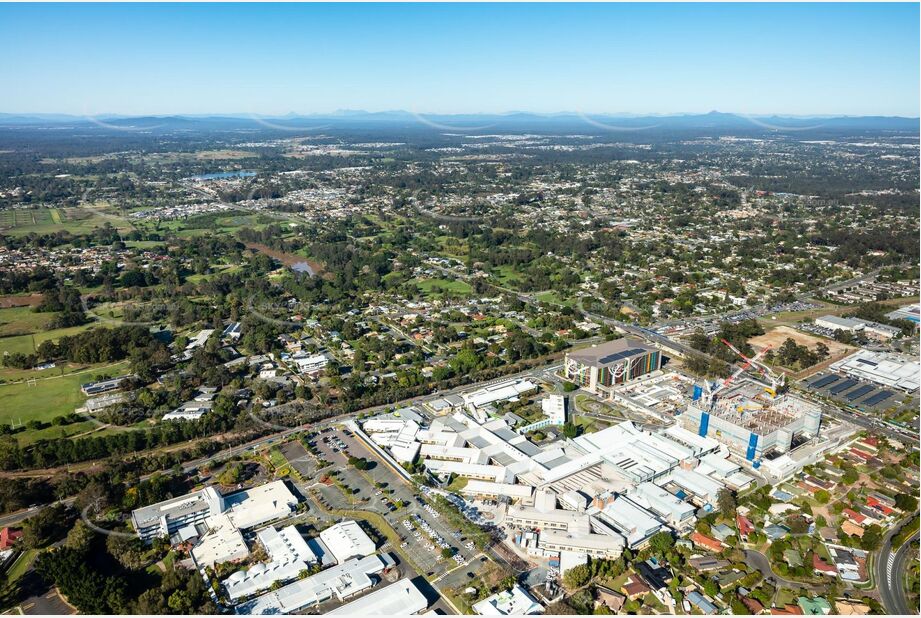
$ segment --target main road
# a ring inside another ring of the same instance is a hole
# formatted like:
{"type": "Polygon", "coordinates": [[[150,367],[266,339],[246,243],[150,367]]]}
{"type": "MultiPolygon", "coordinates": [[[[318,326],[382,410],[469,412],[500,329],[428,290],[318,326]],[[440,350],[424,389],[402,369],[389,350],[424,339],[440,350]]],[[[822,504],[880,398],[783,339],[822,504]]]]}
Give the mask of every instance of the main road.
{"type": "Polygon", "coordinates": [[[883,605],[889,614],[905,615],[918,613],[918,607],[909,607],[904,586],[905,576],[909,559],[918,557],[911,549],[912,542],[919,540],[919,532],[917,531],[897,549],[893,553],[891,544],[892,539],[907,521],[888,532],[885,537],[875,565],[875,574],[877,585],[883,605]]]}

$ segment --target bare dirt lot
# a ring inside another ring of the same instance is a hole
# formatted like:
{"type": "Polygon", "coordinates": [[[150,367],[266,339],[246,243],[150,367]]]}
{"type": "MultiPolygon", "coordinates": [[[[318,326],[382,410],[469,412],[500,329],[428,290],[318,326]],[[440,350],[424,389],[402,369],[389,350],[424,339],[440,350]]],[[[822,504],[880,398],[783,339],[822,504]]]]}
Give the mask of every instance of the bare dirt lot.
{"type": "Polygon", "coordinates": [[[750,339],[749,343],[757,350],[763,349],[766,345],[771,345],[775,350],[781,346],[787,338],[791,338],[799,345],[804,345],[813,350],[819,342],[826,344],[829,349],[830,358],[839,358],[856,349],[830,339],[822,338],[798,331],[786,326],[779,326],[765,332],[765,334],[750,339]]]}

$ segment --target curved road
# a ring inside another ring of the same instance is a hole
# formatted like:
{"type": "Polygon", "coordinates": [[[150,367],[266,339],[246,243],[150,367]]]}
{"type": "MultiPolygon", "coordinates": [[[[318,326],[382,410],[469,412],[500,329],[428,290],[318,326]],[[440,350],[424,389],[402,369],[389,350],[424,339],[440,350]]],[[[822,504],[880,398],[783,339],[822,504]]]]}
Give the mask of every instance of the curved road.
{"type": "Polygon", "coordinates": [[[918,530],[893,553],[891,545],[892,538],[903,526],[897,526],[886,535],[875,565],[877,586],[883,604],[888,613],[903,615],[918,613],[918,607],[910,607],[907,600],[904,587],[904,579],[909,559],[914,556],[910,549],[912,542],[920,539],[918,530]]]}
{"type": "Polygon", "coordinates": [[[747,565],[760,571],[765,580],[773,580],[777,588],[781,586],[790,589],[796,589],[803,588],[811,590],[824,590],[824,586],[803,582],[786,579],[775,572],[771,567],[769,559],[762,553],[756,550],[750,550],[746,549],[744,553],[747,565]]]}

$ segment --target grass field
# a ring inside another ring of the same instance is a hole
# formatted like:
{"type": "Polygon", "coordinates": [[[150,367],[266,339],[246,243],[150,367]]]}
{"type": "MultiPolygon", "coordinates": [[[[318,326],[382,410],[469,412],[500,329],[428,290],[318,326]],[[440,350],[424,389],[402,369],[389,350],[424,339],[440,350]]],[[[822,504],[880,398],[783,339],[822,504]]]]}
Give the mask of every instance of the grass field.
{"type": "Polygon", "coordinates": [[[560,296],[554,291],[547,291],[538,294],[534,297],[539,301],[551,304],[566,306],[571,307],[575,304],[575,298],[569,298],[565,299],[560,296]]]}
{"type": "MultiPolygon", "coordinates": [[[[93,327],[93,323],[47,331],[39,331],[16,336],[0,336],[0,354],[20,352],[26,354],[31,354],[45,340],[57,340],[64,336],[73,335],[93,327]]],[[[19,322],[15,321],[16,316],[14,313],[10,322],[6,322],[4,318],[0,318],[0,334],[8,323],[11,328],[22,327],[32,320],[36,321],[40,318],[21,318],[19,322]]],[[[23,308],[14,308],[12,309],[0,309],[0,316],[7,316],[6,312],[14,312],[23,308]]],[[[32,314],[37,316],[54,314],[32,314]]]]}
{"type": "Polygon", "coordinates": [[[87,421],[67,425],[57,426],[51,426],[44,429],[36,430],[27,430],[14,434],[20,447],[25,447],[39,440],[59,439],[78,435],[92,430],[98,426],[94,422],[87,421]]]}
{"type": "Polygon", "coordinates": [[[103,365],[88,368],[82,372],[47,378],[43,378],[40,372],[32,372],[36,380],[31,387],[28,382],[0,385],[0,423],[8,424],[12,421],[26,423],[31,420],[49,421],[57,416],[69,414],[82,405],[86,398],[80,390],[81,384],[92,381],[94,374],[103,372],[109,375],[122,375],[128,368],[128,362],[121,362],[107,367],[103,365]]]}
{"type": "Polygon", "coordinates": [[[500,285],[508,287],[516,287],[520,281],[519,274],[513,266],[508,265],[505,265],[494,268],[492,272],[496,280],[500,285]]]}
{"type": "Polygon", "coordinates": [[[121,230],[131,230],[131,225],[104,202],[89,207],[12,209],[0,211],[0,232],[13,236],[24,235],[29,233],[46,234],[62,231],[68,231],[75,234],[85,233],[108,222],[121,230]]]}
{"type": "Polygon", "coordinates": [[[55,313],[36,313],[30,306],[0,309],[0,338],[31,334],[45,329],[54,317],[55,313]]]}
{"type": "Polygon", "coordinates": [[[7,581],[11,584],[16,582],[27,572],[38,555],[39,550],[33,549],[28,549],[21,553],[10,567],[6,574],[7,581]]]}
{"type": "Polygon", "coordinates": [[[443,295],[444,290],[453,294],[459,294],[466,295],[471,293],[472,287],[465,282],[460,281],[436,278],[438,279],[413,279],[412,282],[428,297],[434,297],[443,295]],[[442,291],[435,290],[439,287],[442,291]]]}

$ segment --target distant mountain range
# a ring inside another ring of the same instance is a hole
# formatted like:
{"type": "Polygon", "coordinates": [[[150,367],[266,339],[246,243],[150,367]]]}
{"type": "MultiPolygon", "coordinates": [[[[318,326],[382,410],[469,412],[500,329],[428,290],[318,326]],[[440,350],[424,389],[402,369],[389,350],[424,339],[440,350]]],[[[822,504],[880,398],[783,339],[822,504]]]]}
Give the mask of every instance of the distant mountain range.
{"type": "Polygon", "coordinates": [[[768,131],[880,131],[919,132],[919,118],[878,116],[751,116],[713,111],[707,114],[644,115],[586,114],[567,112],[544,114],[525,112],[512,112],[501,114],[418,114],[401,110],[378,112],[355,110],[342,110],[325,114],[267,116],[240,114],[204,115],[127,116],[112,114],[89,117],[60,114],[14,114],[0,113],[0,126],[97,125],[101,128],[129,128],[156,130],[226,130],[262,126],[267,129],[368,128],[428,127],[444,132],[454,131],[472,133],[494,132],[498,129],[515,130],[580,130],[590,133],[610,131],[664,130],[768,131]]]}

